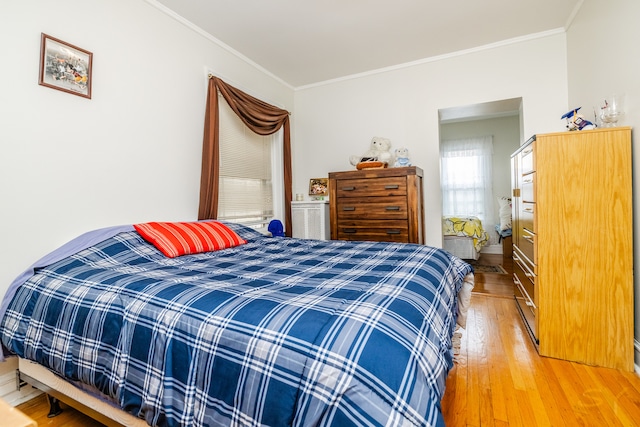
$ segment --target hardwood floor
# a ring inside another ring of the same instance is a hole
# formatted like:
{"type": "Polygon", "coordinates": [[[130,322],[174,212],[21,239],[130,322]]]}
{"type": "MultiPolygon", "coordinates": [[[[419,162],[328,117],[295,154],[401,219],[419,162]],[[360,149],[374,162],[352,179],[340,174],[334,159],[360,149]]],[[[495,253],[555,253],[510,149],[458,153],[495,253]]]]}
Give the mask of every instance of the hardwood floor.
{"type": "MultiPolygon", "coordinates": [[[[16,407],[35,421],[39,427],[45,426],[54,427],[104,427],[104,425],[96,421],[74,409],[62,403],[60,405],[63,411],[60,415],[52,418],[48,418],[49,406],[45,395],[43,394],[16,407]]],[[[0,426],[3,424],[0,419],[0,426]]]]}
{"type": "MultiPolygon", "coordinates": [[[[514,426],[548,426],[555,427],[592,426],[596,427],[613,426],[640,426],[640,378],[635,374],[604,368],[593,367],[539,356],[519,317],[513,298],[511,279],[512,265],[500,255],[482,255],[479,261],[486,264],[501,264],[509,274],[477,273],[467,326],[463,334],[460,353],[447,379],[442,408],[447,427],[514,426]]],[[[18,406],[22,411],[36,420],[39,426],[62,427],[101,427],[102,425],[67,407],[61,416],[47,419],[48,405],[42,397],[18,406]]]]}
{"type": "Polygon", "coordinates": [[[476,280],[466,328],[463,334],[460,353],[448,377],[442,405],[446,426],[451,427],[507,426],[550,426],[554,427],[593,426],[640,426],[640,378],[637,374],[590,366],[539,356],[521,320],[514,301],[511,279],[513,269],[512,260],[502,260],[502,255],[481,255],[479,262],[483,264],[501,264],[510,275],[475,273],[476,280]]]}
{"type": "Polygon", "coordinates": [[[477,272],[474,274],[475,278],[475,284],[473,292],[488,295],[513,298],[514,293],[512,276],[513,272],[513,263],[512,258],[505,258],[500,254],[481,254],[476,263],[488,265],[500,265],[505,269],[508,274],[490,273],[485,273],[477,272]]]}
{"type": "Polygon", "coordinates": [[[539,356],[523,325],[512,299],[477,293],[473,294],[466,330],[463,335],[460,354],[454,367],[448,377],[442,405],[447,427],[472,426],[640,426],[640,378],[635,374],[604,368],[593,367],[539,356]]]}

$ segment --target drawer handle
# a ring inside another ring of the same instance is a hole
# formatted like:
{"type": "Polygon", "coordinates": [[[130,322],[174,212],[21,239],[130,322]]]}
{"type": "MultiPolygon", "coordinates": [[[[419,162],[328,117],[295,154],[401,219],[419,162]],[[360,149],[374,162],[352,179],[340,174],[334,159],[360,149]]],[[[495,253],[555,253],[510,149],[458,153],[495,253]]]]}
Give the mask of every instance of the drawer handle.
{"type": "Polygon", "coordinates": [[[522,210],[525,212],[528,213],[534,213],[534,209],[532,208],[526,208],[522,210]]]}
{"type": "Polygon", "coordinates": [[[520,282],[518,282],[517,285],[519,289],[523,296],[524,301],[526,306],[536,308],[535,304],[531,298],[531,297],[526,291],[520,282]]]}
{"type": "Polygon", "coordinates": [[[344,206],[342,210],[345,211],[355,211],[356,208],[354,207],[344,206]]]}
{"type": "Polygon", "coordinates": [[[523,156],[529,154],[533,151],[533,147],[529,147],[524,150],[523,151],[523,156]]]}
{"type": "Polygon", "coordinates": [[[398,189],[399,187],[399,185],[395,184],[397,185],[385,185],[385,187],[383,187],[387,190],[392,189],[398,189]]]}
{"type": "MultiPolygon", "coordinates": [[[[525,264],[519,257],[516,261],[515,257],[514,260],[523,272],[525,276],[526,277],[531,279],[532,277],[535,281],[535,275],[528,266],[527,264],[525,267],[525,264]]],[[[514,272],[514,280],[515,278],[516,280],[517,276],[514,272]]],[[[519,282],[519,279],[515,281],[519,282]]]]}
{"type": "MultiPolygon", "coordinates": [[[[535,275],[531,270],[528,265],[522,261],[518,261],[517,264],[523,272],[525,276],[526,277],[531,279],[531,278],[535,279],[535,275]]],[[[515,272],[514,275],[515,277],[515,272]]]]}
{"type": "Polygon", "coordinates": [[[387,211],[399,211],[400,209],[400,207],[398,206],[386,206],[385,209],[387,211]]]}
{"type": "Polygon", "coordinates": [[[357,233],[357,230],[355,229],[343,229],[343,232],[347,234],[353,234],[357,233]]]}
{"type": "Polygon", "coordinates": [[[533,244],[534,242],[534,237],[532,236],[526,235],[522,235],[523,238],[529,242],[533,244]]]}
{"type": "Polygon", "coordinates": [[[399,230],[387,230],[386,233],[389,234],[401,234],[401,231],[399,230]]]}
{"type": "Polygon", "coordinates": [[[533,183],[533,179],[531,178],[527,178],[523,180],[523,183],[526,184],[533,183]]]}
{"type": "Polygon", "coordinates": [[[516,284],[517,285],[521,285],[521,283],[517,275],[514,272],[513,277],[513,279],[516,284]]]}
{"type": "Polygon", "coordinates": [[[353,191],[357,188],[354,186],[350,186],[352,187],[342,187],[342,190],[345,191],[353,191]]]}

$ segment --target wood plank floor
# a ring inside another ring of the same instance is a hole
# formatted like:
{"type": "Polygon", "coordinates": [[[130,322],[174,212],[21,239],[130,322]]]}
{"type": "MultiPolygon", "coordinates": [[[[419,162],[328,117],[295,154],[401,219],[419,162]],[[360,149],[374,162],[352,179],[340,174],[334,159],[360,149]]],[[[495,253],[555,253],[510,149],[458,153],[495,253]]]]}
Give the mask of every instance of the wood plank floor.
{"type": "MultiPolygon", "coordinates": [[[[454,367],[448,376],[442,406],[447,427],[514,426],[547,426],[556,427],[591,426],[595,427],[616,426],[640,426],[640,378],[635,374],[604,368],[593,367],[539,356],[529,338],[515,306],[510,274],[477,273],[467,325],[462,337],[461,349],[454,367]]],[[[51,419],[46,418],[48,404],[44,398],[38,398],[17,407],[37,421],[39,426],[62,427],[101,427],[102,425],[66,406],[62,415],[51,419]]],[[[501,264],[508,273],[512,273],[512,264],[500,255],[482,255],[478,262],[488,264],[501,264]]]]}
{"type": "Polygon", "coordinates": [[[513,270],[513,263],[512,258],[505,258],[500,254],[481,254],[477,264],[494,265],[500,265],[506,270],[508,274],[489,273],[475,273],[475,284],[473,292],[487,295],[509,297],[513,298],[514,292],[512,276],[513,270]]]}
{"type": "MultiPolygon", "coordinates": [[[[520,318],[514,301],[510,275],[486,274],[478,273],[468,317],[467,327],[463,334],[461,348],[456,364],[448,376],[442,405],[446,426],[452,427],[507,426],[550,426],[554,427],[593,426],[640,426],[640,378],[637,374],[590,366],[539,356],[520,318]]],[[[481,255],[479,262],[485,264],[501,264],[511,275],[513,267],[511,260],[501,260],[501,255],[481,255]]]]}
{"type": "MultiPolygon", "coordinates": [[[[52,427],[104,427],[104,424],[98,422],[61,402],[60,406],[64,410],[61,414],[53,418],[48,418],[49,406],[45,395],[43,394],[16,407],[35,421],[39,427],[45,426],[52,427]]],[[[0,427],[2,423],[0,419],[0,427]]]]}

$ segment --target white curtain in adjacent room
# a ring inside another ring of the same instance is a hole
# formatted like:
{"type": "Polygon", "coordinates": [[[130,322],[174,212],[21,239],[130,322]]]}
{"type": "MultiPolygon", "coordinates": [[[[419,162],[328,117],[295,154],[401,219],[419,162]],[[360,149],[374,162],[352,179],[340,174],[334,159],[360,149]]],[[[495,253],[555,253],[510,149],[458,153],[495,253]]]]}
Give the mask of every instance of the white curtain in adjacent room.
{"type": "Polygon", "coordinates": [[[484,136],[465,139],[446,140],[441,143],[441,180],[443,195],[443,215],[476,216],[485,224],[485,228],[494,222],[494,202],[492,188],[492,170],[493,140],[492,136],[484,136]]]}

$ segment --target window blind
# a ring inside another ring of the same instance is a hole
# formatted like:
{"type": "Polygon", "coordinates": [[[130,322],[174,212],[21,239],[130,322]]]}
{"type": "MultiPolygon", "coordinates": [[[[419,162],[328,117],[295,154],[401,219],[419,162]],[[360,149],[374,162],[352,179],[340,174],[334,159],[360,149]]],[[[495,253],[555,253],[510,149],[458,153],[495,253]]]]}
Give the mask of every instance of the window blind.
{"type": "Polygon", "coordinates": [[[220,180],[218,218],[241,223],[258,228],[264,228],[273,217],[273,199],[272,152],[273,136],[263,136],[256,134],[246,127],[237,115],[233,112],[224,99],[219,102],[220,180]]]}

